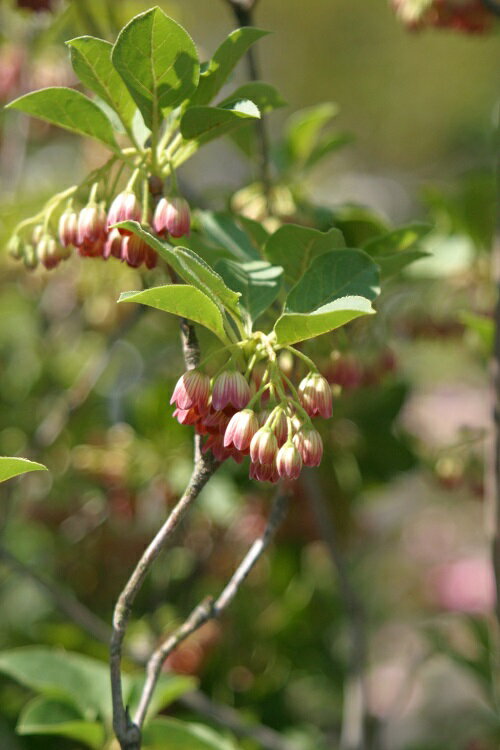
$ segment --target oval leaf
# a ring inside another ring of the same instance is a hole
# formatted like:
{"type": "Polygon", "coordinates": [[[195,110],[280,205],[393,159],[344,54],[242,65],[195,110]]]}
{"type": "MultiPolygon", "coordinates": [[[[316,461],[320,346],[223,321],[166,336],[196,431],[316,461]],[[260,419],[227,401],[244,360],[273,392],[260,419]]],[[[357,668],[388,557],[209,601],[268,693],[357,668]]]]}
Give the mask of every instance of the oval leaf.
{"type": "Polygon", "coordinates": [[[192,98],[193,104],[205,105],[211,101],[221,89],[239,61],[244,55],[252,44],[270,32],[251,27],[245,27],[232,31],[216,51],[200,78],[198,88],[192,98]]]}
{"type": "Polygon", "coordinates": [[[238,750],[238,746],[229,738],[204,725],[179,721],[175,719],[162,717],[155,720],[145,727],[143,735],[144,746],[145,750],[238,750]]]}
{"type": "Polygon", "coordinates": [[[375,313],[370,301],[362,297],[354,296],[340,298],[309,313],[301,313],[285,312],[277,321],[274,328],[278,345],[287,345],[318,336],[331,331],[362,315],[375,313]]]}
{"type": "Polygon", "coordinates": [[[74,71],[85,85],[111,107],[118,115],[126,130],[131,128],[137,108],[126,86],[111,61],[112,44],[104,40],[89,36],[82,36],[67,42],[71,51],[71,60],[74,71]]]}
{"type": "Polygon", "coordinates": [[[205,294],[191,285],[171,284],[152,288],[142,291],[121,293],[119,302],[135,302],[168,312],[201,324],[213,332],[225,344],[230,343],[225,332],[222,315],[216,304],[205,294]]]}
{"type": "Polygon", "coordinates": [[[15,457],[0,457],[0,482],[2,482],[27,472],[43,470],[47,470],[47,467],[39,463],[31,461],[27,459],[15,457]]]}
{"type": "Polygon", "coordinates": [[[249,119],[260,119],[260,113],[256,105],[249,100],[241,100],[229,108],[200,106],[193,106],[187,110],[182,118],[180,126],[181,134],[185,139],[194,141],[199,145],[210,141],[232,131],[249,119]]]}
{"type": "Polygon", "coordinates": [[[332,250],[345,247],[345,242],[342,234],[339,230],[334,228],[327,232],[323,232],[307,227],[291,224],[286,224],[281,227],[268,239],[265,247],[264,254],[270,262],[282,266],[285,273],[285,280],[290,284],[295,284],[303,275],[313,260],[323,254],[332,250]]]}
{"type": "Polygon", "coordinates": [[[115,152],[119,151],[115,140],[111,123],[99,106],[81,93],[73,89],[62,87],[49,87],[20,97],[7,105],[7,108],[17,109],[25,113],[76,133],[94,138],[103,143],[115,152]]]}
{"type": "Polygon", "coordinates": [[[101,723],[85,721],[81,715],[69,705],[50,699],[42,698],[31,700],[21,713],[18,721],[17,732],[21,735],[55,735],[69,738],[97,750],[101,749],[105,740],[105,730],[101,723]]]}
{"type": "Polygon", "coordinates": [[[192,94],[198,84],[199,74],[199,62],[194,42],[184,28],[166,15],[160,8],[156,7],[138,15],[123,28],[118,37],[112,52],[112,62],[124,81],[150,129],[156,129],[159,124],[162,114],[179,105],[192,94]]]}
{"type": "Polygon", "coordinates": [[[240,304],[248,314],[249,327],[251,331],[251,324],[269,307],[279,294],[283,272],[282,267],[274,266],[264,261],[253,261],[246,263],[239,263],[226,259],[221,259],[216,266],[222,277],[230,288],[241,294],[240,304]]]}

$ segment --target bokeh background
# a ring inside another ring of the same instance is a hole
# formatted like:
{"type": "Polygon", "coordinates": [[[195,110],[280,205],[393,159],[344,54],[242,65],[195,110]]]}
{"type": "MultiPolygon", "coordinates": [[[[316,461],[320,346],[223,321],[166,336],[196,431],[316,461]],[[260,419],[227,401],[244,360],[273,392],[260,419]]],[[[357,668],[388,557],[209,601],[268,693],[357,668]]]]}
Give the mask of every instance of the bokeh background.
{"type": "MultiPolygon", "coordinates": [[[[270,726],[304,750],[335,748],[360,678],[352,653],[353,637],[367,646],[362,670],[371,747],[392,750],[494,750],[500,739],[494,648],[494,587],[488,548],[488,466],[491,401],[488,367],[494,294],[491,273],[495,218],[493,131],[499,91],[499,33],[469,36],[444,32],[408,33],[398,23],[386,0],[259,0],[254,23],[273,32],[258,44],[262,78],[275,84],[289,105],[267,118],[271,137],[278,142],[292,112],[328,101],[339,105],[335,128],[352,136],[347,145],[301,179],[300,190],[310,202],[338,212],[347,204],[366,205],[372,226],[424,220],[433,226],[425,247],[430,255],[390,281],[380,301],[377,318],[322,338],[313,348],[337,393],[333,419],[323,430],[327,453],[319,471],[298,487],[287,522],[222,622],[204,628],[171,658],[169,669],[196,676],[206,696],[270,726]]],[[[170,391],[182,368],[176,321],[163,314],[115,305],[120,292],[162,282],[162,269],[144,275],[115,263],[74,257],[57,271],[29,273],[4,250],[14,224],[35,212],[52,193],[79,180],[104,157],[99,148],[13,112],[0,114],[0,455],[22,455],[47,464],[51,474],[12,481],[0,488],[1,545],[26,565],[75,595],[106,622],[134,561],[183,487],[190,472],[191,434],[171,418],[170,391]]],[[[213,479],[173,548],[162,556],[139,599],[130,641],[144,649],[161,631],[178,623],[204,594],[218,591],[265,521],[273,490],[248,482],[245,468],[230,464],[213,479]]],[[[118,27],[150,4],[139,2],[53,2],[53,12],[36,13],[4,0],[0,7],[0,100],[4,103],[26,90],[74,83],[63,41],[86,32],[113,39],[118,27]]],[[[61,615],[50,598],[28,577],[6,561],[0,564],[0,649],[41,642],[106,659],[106,648],[61,615]]],[[[228,207],[232,194],[254,181],[257,171],[230,141],[209,146],[181,171],[181,183],[195,203],[209,210],[228,207]]],[[[189,30],[206,59],[235,24],[224,1],[181,0],[160,6],[189,30]]],[[[29,692],[0,677],[0,745],[9,750],[79,748],[73,741],[15,736],[15,723],[29,692]]],[[[175,705],[173,716],[194,716],[185,705],[175,705]]],[[[241,746],[255,750],[259,745],[244,739],[241,746]]],[[[213,342],[201,335],[205,350],[213,342]]]]}

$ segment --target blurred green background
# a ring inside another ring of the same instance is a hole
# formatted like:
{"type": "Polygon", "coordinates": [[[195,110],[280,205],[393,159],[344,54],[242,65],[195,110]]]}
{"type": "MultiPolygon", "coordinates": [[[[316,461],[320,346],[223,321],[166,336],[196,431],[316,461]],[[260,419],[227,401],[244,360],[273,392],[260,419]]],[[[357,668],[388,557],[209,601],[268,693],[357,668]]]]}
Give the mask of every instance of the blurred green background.
{"type": "MultiPolygon", "coordinates": [[[[332,100],[339,105],[338,129],[353,134],[354,141],[307,176],[301,187],[310,201],[331,209],[353,203],[368,205],[384,222],[395,225],[417,218],[435,227],[425,248],[433,254],[390,282],[381,298],[377,318],[322,338],[312,350],[333,384],[341,385],[332,422],[322,427],[327,453],[314,481],[329,521],[327,527],[306,485],[298,488],[288,519],[269,555],[260,563],[224,620],[201,631],[170,660],[171,670],[196,675],[209,699],[238,708],[243,715],[269,725],[300,750],[336,748],[358,675],[353,675],[352,636],[359,621],[368,651],[363,669],[370,747],[386,750],[495,750],[500,733],[493,649],[493,579],[488,555],[486,466],[491,405],[488,365],[494,295],[490,275],[494,214],[492,122],[499,91],[499,33],[472,37],[444,32],[410,34],[399,26],[386,0],[259,0],[254,23],[274,33],[258,44],[262,78],[273,83],[290,105],[267,118],[273,140],[279,140],[286,119],[294,110],[332,100]],[[363,609],[359,618],[350,611],[338,575],[338,561],[363,609]],[[330,523],[335,531],[335,561],[331,555],[330,523]]],[[[191,433],[171,419],[170,392],[182,368],[175,319],[114,304],[120,292],[163,282],[162,269],[143,275],[117,264],[74,258],[57,271],[28,273],[3,251],[0,255],[0,455],[24,455],[47,465],[51,473],[12,481],[0,488],[1,545],[37,572],[71,592],[108,622],[117,596],[139,554],[182,489],[190,471],[191,433]]],[[[139,599],[130,642],[143,651],[164,630],[181,621],[203,594],[218,592],[265,520],[273,490],[248,482],[246,468],[230,464],[213,479],[173,548],[163,555],[139,599]]],[[[0,7],[0,91],[3,103],[29,88],[73,82],[63,41],[86,32],[113,39],[117,28],[149,3],[54,3],[54,14],[19,11],[6,1],[0,7]],[[9,64],[20,58],[19,78],[6,87],[9,64]]],[[[3,249],[14,224],[32,213],[52,194],[84,176],[104,155],[96,148],[12,112],[0,114],[0,241],[3,249]]],[[[0,563],[0,649],[36,643],[61,646],[105,659],[107,649],[64,618],[30,578],[0,563]]],[[[181,182],[204,208],[224,208],[233,192],[255,179],[257,172],[229,141],[206,148],[182,169],[181,182]]],[[[235,25],[223,0],[181,0],[160,5],[190,31],[205,59],[235,25]]],[[[15,723],[29,693],[9,679],[0,678],[0,745],[8,750],[79,749],[72,740],[16,736],[15,723]]],[[[184,703],[170,709],[174,716],[195,716],[184,703]]],[[[256,750],[260,745],[246,738],[241,747],[256,750]]],[[[214,343],[201,334],[204,351],[214,343]]]]}

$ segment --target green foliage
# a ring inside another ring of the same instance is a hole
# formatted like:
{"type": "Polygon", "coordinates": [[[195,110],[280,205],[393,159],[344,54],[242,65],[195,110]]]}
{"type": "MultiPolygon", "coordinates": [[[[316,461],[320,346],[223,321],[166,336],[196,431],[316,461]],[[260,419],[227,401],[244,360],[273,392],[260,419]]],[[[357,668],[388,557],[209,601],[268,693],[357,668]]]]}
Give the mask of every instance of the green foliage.
{"type": "Polygon", "coordinates": [[[264,254],[269,261],[284,268],[285,281],[291,285],[295,284],[303,275],[313,260],[320,255],[335,249],[345,247],[345,242],[342,234],[338,229],[333,228],[327,232],[323,232],[307,227],[291,224],[285,224],[269,237],[264,248],[264,254]]]}
{"type": "Polygon", "coordinates": [[[200,724],[184,722],[169,718],[160,718],[151,722],[144,732],[144,744],[145,750],[236,750],[239,746],[230,738],[222,735],[206,726],[200,724]]]}
{"type": "Polygon", "coordinates": [[[78,741],[95,750],[100,750],[103,746],[105,739],[105,729],[101,723],[83,720],[80,713],[71,706],[53,699],[41,697],[31,700],[23,710],[20,715],[16,731],[21,735],[47,735],[64,737],[78,741]]]}
{"type": "Polygon", "coordinates": [[[242,100],[225,107],[192,106],[188,109],[181,120],[180,128],[184,139],[195,141],[198,146],[228,133],[249,119],[258,119],[260,115],[257,106],[248,100],[242,100]]]}
{"type": "Polygon", "coordinates": [[[379,291],[379,278],[377,266],[366,254],[359,250],[349,249],[341,249],[323,254],[315,259],[300,280],[291,290],[286,300],[283,314],[274,325],[279,344],[289,344],[321,335],[338,327],[361,315],[373,313],[370,301],[374,299],[379,291]]]}
{"type": "Polygon", "coordinates": [[[432,228],[430,225],[413,223],[371,239],[363,245],[364,250],[378,263],[384,278],[397,274],[407,266],[422,258],[426,257],[430,254],[419,247],[420,241],[429,234],[432,228]]]}
{"type": "Polygon", "coordinates": [[[45,466],[39,463],[31,461],[27,459],[15,457],[0,457],[0,482],[2,482],[27,472],[43,470],[47,470],[45,466]]]}
{"type": "Polygon", "coordinates": [[[229,287],[241,295],[240,303],[246,314],[248,327],[251,331],[252,325],[274,302],[280,291],[281,279],[284,270],[279,266],[274,266],[264,261],[251,261],[244,263],[240,263],[222,258],[217,264],[216,268],[229,287]]]}
{"type": "Polygon", "coordinates": [[[220,310],[214,302],[205,294],[191,285],[184,285],[171,284],[159,287],[155,287],[142,291],[123,292],[120,296],[119,302],[137,302],[187,319],[204,326],[214,333],[224,344],[231,343],[225,331],[223,318],[220,310]]]}
{"type": "Polygon", "coordinates": [[[69,130],[75,133],[93,138],[100,141],[114,151],[118,150],[110,121],[97,104],[81,93],[72,89],[61,87],[52,87],[33,92],[20,97],[6,106],[9,108],[13,108],[69,130]]]}
{"type": "Polygon", "coordinates": [[[252,27],[245,27],[231,32],[226,39],[220,46],[201,74],[198,88],[192,99],[192,104],[203,105],[208,104],[218,93],[231,74],[237,64],[251,46],[269,32],[252,27]]]}
{"type": "Polygon", "coordinates": [[[80,80],[116,113],[126,129],[131,129],[137,108],[124,82],[112,62],[112,53],[113,47],[109,42],[89,36],[83,36],[67,42],[71,52],[71,60],[73,68],[80,80]]]}
{"type": "Polygon", "coordinates": [[[196,88],[199,77],[199,63],[196,48],[191,38],[184,29],[157,7],[137,16],[125,26],[119,35],[113,49],[112,60],[140,110],[148,127],[153,130],[157,129],[162,115],[167,113],[192,95],[196,88]]]}

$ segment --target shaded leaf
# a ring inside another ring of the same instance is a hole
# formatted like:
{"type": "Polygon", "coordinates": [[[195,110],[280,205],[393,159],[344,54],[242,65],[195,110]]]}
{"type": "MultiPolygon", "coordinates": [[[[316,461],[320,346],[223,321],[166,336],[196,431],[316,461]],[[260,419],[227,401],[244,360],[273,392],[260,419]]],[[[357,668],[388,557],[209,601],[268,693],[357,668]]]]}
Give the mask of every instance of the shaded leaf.
{"type": "Polygon", "coordinates": [[[241,293],[240,304],[248,314],[249,321],[253,322],[269,307],[279,294],[283,269],[278,266],[274,266],[264,261],[253,261],[241,263],[226,259],[221,259],[217,264],[216,268],[229,287],[235,291],[241,293]]]}
{"type": "Polygon", "coordinates": [[[185,281],[192,284],[206,293],[214,295],[221,304],[239,315],[239,294],[228,287],[221,276],[217,273],[199,256],[193,251],[189,249],[177,246],[174,252],[177,257],[183,271],[182,275],[185,281]]]}
{"type": "Polygon", "coordinates": [[[154,720],[145,727],[143,735],[144,750],[238,750],[238,745],[231,739],[204,725],[180,721],[175,719],[162,717],[154,720]]]}
{"type": "MultiPolygon", "coordinates": [[[[197,686],[197,682],[196,678],[189,676],[173,674],[162,674],[158,681],[151,701],[148,710],[148,717],[153,717],[184,694],[194,690],[197,686]]],[[[144,677],[142,674],[131,679],[131,690],[127,701],[133,715],[139,703],[144,682],[144,677]]]]}
{"type": "Polygon", "coordinates": [[[31,461],[27,459],[15,457],[0,457],[0,482],[2,482],[22,474],[33,471],[46,470],[48,468],[39,463],[31,461]]]}
{"type": "Polygon", "coordinates": [[[305,162],[305,168],[309,169],[316,165],[326,157],[353,142],[353,136],[347,133],[335,133],[326,136],[317,143],[312,149],[305,162]]]}
{"type": "Polygon", "coordinates": [[[197,85],[199,77],[199,63],[195,44],[184,28],[166,15],[160,8],[156,7],[136,16],[121,31],[114,46],[112,54],[112,62],[125,83],[142,114],[147,125],[152,129],[158,126],[162,113],[179,105],[192,94],[197,85]]]}
{"type": "Polygon", "coordinates": [[[238,88],[217,105],[220,107],[226,107],[237,101],[244,99],[248,99],[255,103],[260,112],[266,112],[274,110],[281,107],[286,106],[287,102],[283,99],[275,87],[262,81],[252,81],[238,87],[238,88]]]}
{"type": "Polygon", "coordinates": [[[224,327],[223,317],[217,305],[205,294],[191,285],[170,284],[141,291],[124,292],[120,295],[119,302],[135,302],[168,312],[201,324],[218,336],[225,345],[229,343],[224,327]]]}
{"type": "Polygon", "coordinates": [[[75,72],[83,83],[117,113],[121,121],[127,128],[131,128],[137,108],[123,80],[111,62],[112,44],[104,40],[89,36],[83,36],[71,40],[66,43],[70,46],[72,66],[75,72]]]}
{"type": "Polygon", "coordinates": [[[338,248],[345,247],[344,237],[338,229],[333,228],[327,232],[323,232],[307,227],[291,224],[285,224],[269,237],[264,250],[265,257],[271,262],[284,267],[285,279],[289,284],[293,284],[301,278],[313,260],[320,255],[338,248]]]}
{"type": "Polygon", "coordinates": [[[21,684],[48,698],[59,699],[71,702],[86,720],[94,720],[99,716],[109,718],[111,714],[111,700],[109,680],[109,669],[105,663],[79,654],[53,649],[35,646],[28,646],[0,653],[0,672],[9,676],[21,684]]]}
{"type": "Polygon", "coordinates": [[[383,234],[364,243],[363,248],[371,257],[377,258],[382,255],[391,255],[395,253],[410,249],[432,230],[431,225],[420,223],[413,223],[383,234]]]}
{"type": "Polygon", "coordinates": [[[97,104],[78,91],[63,87],[49,87],[20,97],[7,105],[7,108],[17,109],[25,113],[76,133],[94,138],[105,144],[115,152],[119,151],[115,140],[111,123],[102,110],[97,104]]]}
{"type": "Polygon", "coordinates": [[[283,314],[274,325],[278,343],[289,344],[326,333],[361,315],[373,313],[370,301],[374,299],[379,291],[379,277],[377,265],[364,252],[354,249],[340,249],[320,255],[314,260],[309,268],[288,295],[283,314]]]}
{"type": "Polygon", "coordinates": [[[478,338],[484,350],[489,354],[493,350],[495,326],[492,318],[469,311],[464,311],[459,314],[459,318],[466,328],[474,333],[478,338]]]}
{"type": "Polygon", "coordinates": [[[216,245],[224,248],[238,260],[260,259],[260,255],[253,242],[238,224],[238,220],[232,214],[205,211],[198,214],[201,225],[208,239],[216,245]]]}
{"type": "Polygon", "coordinates": [[[327,102],[316,106],[298,111],[289,118],[286,128],[284,141],[285,157],[288,164],[299,162],[304,163],[310,156],[317,143],[322,128],[336,116],[338,112],[337,104],[327,102]]]}
{"type": "Polygon", "coordinates": [[[195,141],[198,145],[206,143],[227,133],[236,128],[249,119],[258,119],[261,115],[256,105],[249,100],[241,100],[226,108],[221,107],[193,106],[187,109],[181,120],[180,126],[181,134],[185,139],[195,141]]]}
{"type": "Polygon", "coordinates": [[[65,737],[75,740],[97,750],[103,747],[105,739],[105,731],[103,725],[97,722],[86,721],[73,707],[55,700],[39,697],[29,702],[20,715],[17,727],[17,732],[22,735],[53,735],[65,737]]]}
{"type": "Polygon", "coordinates": [[[218,93],[232,72],[239,61],[247,51],[250,46],[269,32],[252,27],[245,27],[232,31],[216,51],[200,77],[198,88],[191,100],[193,104],[204,105],[209,103],[218,93]]]}

